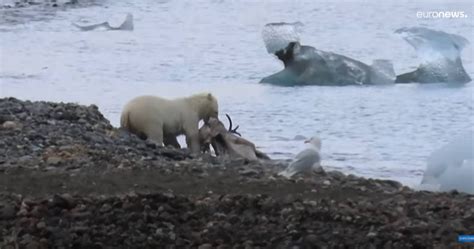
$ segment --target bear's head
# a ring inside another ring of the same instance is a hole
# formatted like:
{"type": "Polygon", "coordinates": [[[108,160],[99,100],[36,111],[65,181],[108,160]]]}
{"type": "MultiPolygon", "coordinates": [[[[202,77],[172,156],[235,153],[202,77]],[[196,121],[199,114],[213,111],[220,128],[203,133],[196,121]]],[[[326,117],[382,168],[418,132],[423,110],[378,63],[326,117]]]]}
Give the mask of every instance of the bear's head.
{"type": "Polygon", "coordinates": [[[211,117],[218,118],[218,102],[216,98],[210,93],[203,93],[201,94],[197,94],[192,96],[188,98],[188,100],[193,109],[198,113],[199,119],[203,119],[206,124],[211,117]]]}
{"type": "Polygon", "coordinates": [[[216,118],[218,118],[218,102],[216,98],[210,93],[208,93],[206,97],[206,101],[205,113],[203,118],[206,123],[211,117],[216,118]]]}

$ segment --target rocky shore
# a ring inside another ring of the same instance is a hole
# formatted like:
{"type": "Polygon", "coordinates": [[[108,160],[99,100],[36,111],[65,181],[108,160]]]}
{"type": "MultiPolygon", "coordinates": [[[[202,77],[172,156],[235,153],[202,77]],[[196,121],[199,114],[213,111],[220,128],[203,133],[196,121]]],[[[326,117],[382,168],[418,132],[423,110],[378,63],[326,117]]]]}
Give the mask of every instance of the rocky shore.
{"type": "Polygon", "coordinates": [[[456,192],[438,193],[415,191],[396,182],[363,178],[338,172],[321,172],[289,180],[278,177],[276,173],[285,166],[284,162],[273,161],[251,162],[240,160],[217,159],[206,155],[192,156],[185,150],[158,147],[111,126],[95,106],[84,106],[67,103],[34,102],[5,98],[0,100],[0,238],[0,248],[257,248],[472,248],[472,244],[461,244],[456,241],[459,234],[472,234],[474,230],[474,196],[456,192]]]}
{"type": "Polygon", "coordinates": [[[2,5],[0,5],[0,9],[20,8],[33,7],[31,6],[52,7],[62,7],[70,5],[76,5],[83,2],[91,2],[92,0],[81,1],[77,0],[12,0],[8,1],[9,0],[2,2],[2,5]]]}
{"type": "Polygon", "coordinates": [[[98,6],[102,4],[102,1],[92,0],[4,0],[0,2],[0,23],[2,31],[16,30],[15,26],[25,24],[32,22],[50,20],[56,16],[60,12],[75,8],[84,8],[94,6],[98,6]]]}

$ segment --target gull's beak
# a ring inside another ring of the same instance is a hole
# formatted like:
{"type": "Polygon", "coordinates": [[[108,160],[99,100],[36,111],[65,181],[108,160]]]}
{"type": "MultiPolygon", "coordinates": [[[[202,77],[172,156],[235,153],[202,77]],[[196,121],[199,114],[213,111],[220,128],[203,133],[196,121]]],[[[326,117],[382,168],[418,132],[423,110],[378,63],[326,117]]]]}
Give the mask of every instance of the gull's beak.
{"type": "Polygon", "coordinates": [[[304,143],[310,143],[310,140],[305,140],[304,143]]]}

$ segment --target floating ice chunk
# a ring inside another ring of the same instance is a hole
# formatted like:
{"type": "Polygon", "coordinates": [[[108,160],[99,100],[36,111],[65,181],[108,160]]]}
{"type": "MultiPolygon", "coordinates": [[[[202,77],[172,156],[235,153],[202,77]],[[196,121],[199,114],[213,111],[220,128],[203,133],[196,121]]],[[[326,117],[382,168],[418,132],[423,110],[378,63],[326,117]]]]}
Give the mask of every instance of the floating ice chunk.
{"type": "Polygon", "coordinates": [[[417,52],[422,62],[430,62],[437,59],[442,59],[446,58],[454,61],[460,57],[460,53],[465,46],[469,44],[469,41],[465,38],[459,35],[453,34],[421,27],[411,27],[409,28],[401,28],[395,31],[395,33],[399,34],[411,45],[412,45],[417,52]]]}
{"type": "Polygon", "coordinates": [[[451,142],[440,149],[432,153],[428,160],[427,167],[420,186],[420,189],[436,191],[445,191],[456,190],[469,193],[474,194],[474,163],[473,159],[474,149],[473,150],[474,136],[473,131],[468,131],[457,137],[451,142]]]}
{"type": "Polygon", "coordinates": [[[463,66],[461,59],[461,51],[469,43],[467,39],[459,35],[446,33],[447,32],[433,30],[421,27],[413,27],[409,28],[402,28],[394,31],[403,37],[409,44],[413,46],[416,51],[417,55],[420,60],[420,64],[417,70],[397,76],[396,82],[401,83],[417,82],[424,83],[437,83],[446,82],[465,83],[471,81],[463,66]]]}
{"type": "Polygon", "coordinates": [[[261,82],[284,86],[307,85],[352,85],[375,84],[390,84],[394,82],[395,75],[391,61],[385,60],[377,60],[370,66],[360,61],[335,53],[319,50],[310,46],[302,45],[298,42],[290,42],[288,46],[274,54],[283,62],[285,69],[279,72],[262,79],[261,82]]]}
{"type": "Polygon", "coordinates": [[[440,191],[447,191],[456,190],[469,193],[474,194],[474,168],[472,159],[467,159],[462,161],[461,165],[458,167],[451,167],[447,168],[445,172],[440,177],[440,191]]]}
{"type": "Polygon", "coordinates": [[[371,82],[379,84],[390,84],[395,82],[396,76],[392,62],[390,60],[378,59],[377,60],[373,60],[373,62],[371,66],[371,82]]]}
{"type": "Polygon", "coordinates": [[[132,14],[128,13],[125,19],[120,25],[116,26],[111,26],[109,22],[104,22],[96,24],[88,25],[81,25],[74,23],[72,24],[81,30],[83,31],[87,31],[94,30],[99,28],[103,28],[107,30],[124,30],[131,31],[134,29],[133,16],[132,14]]]}
{"type": "Polygon", "coordinates": [[[290,42],[299,42],[303,27],[303,23],[299,22],[289,23],[281,22],[279,23],[269,23],[265,25],[262,31],[262,36],[268,53],[272,54],[278,51],[286,48],[290,42]]]}

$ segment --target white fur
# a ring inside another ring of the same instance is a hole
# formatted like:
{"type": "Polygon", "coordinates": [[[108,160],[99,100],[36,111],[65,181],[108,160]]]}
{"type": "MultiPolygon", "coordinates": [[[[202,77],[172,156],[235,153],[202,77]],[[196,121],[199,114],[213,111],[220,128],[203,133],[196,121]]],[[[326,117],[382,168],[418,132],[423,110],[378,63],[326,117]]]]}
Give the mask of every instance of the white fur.
{"type": "Polygon", "coordinates": [[[197,153],[199,149],[198,125],[200,120],[206,120],[212,117],[217,117],[218,113],[218,106],[217,99],[210,93],[198,94],[183,98],[173,99],[172,100],[154,96],[140,96],[133,99],[127,103],[123,110],[121,117],[121,127],[141,136],[146,136],[146,138],[158,144],[173,145],[171,146],[179,147],[176,136],[184,134],[186,137],[186,142],[191,151],[197,153]]]}

